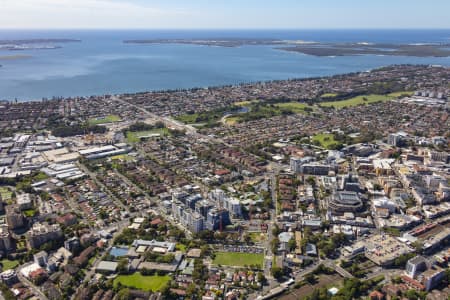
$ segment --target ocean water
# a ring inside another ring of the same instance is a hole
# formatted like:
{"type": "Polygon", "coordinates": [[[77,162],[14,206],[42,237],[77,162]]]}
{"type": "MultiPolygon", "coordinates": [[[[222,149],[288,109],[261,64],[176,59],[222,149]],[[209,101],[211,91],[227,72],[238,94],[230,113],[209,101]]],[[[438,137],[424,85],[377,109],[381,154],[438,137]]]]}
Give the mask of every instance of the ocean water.
{"type": "Polygon", "coordinates": [[[331,75],[366,70],[393,64],[436,64],[450,66],[450,58],[429,58],[367,55],[359,56],[329,57],[318,57],[278,50],[270,46],[247,46],[232,48],[171,44],[124,44],[122,40],[133,39],[178,38],[182,39],[195,38],[265,38],[328,42],[418,43],[450,43],[450,30],[252,30],[217,31],[199,30],[166,30],[66,31],[0,30],[0,40],[43,38],[61,38],[80,39],[81,42],[59,44],[63,48],[50,50],[0,51],[0,56],[15,55],[26,55],[31,57],[14,60],[0,60],[0,99],[25,101],[58,96],[83,96],[211,86],[270,80],[300,78],[331,75]]]}

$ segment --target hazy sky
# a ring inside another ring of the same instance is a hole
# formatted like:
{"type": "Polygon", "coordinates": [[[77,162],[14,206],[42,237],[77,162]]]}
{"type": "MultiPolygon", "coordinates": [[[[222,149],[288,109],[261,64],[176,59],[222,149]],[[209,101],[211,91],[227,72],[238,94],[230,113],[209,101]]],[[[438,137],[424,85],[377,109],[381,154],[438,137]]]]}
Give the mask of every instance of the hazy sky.
{"type": "Polygon", "coordinates": [[[224,28],[387,28],[450,28],[450,0],[444,0],[0,0],[0,28],[157,28],[201,28],[205,29],[224,28]]]}

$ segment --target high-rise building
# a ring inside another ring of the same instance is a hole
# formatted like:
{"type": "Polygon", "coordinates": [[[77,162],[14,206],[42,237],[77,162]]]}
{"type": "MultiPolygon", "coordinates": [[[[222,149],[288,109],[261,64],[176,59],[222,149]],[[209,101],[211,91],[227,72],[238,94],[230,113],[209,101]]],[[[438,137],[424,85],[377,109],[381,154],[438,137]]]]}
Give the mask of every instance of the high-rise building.
{"type": "Polygon", "coordinates": [[[11,238],[7,225],[3,224],[4,225],[0,225],[0,250],[7,252],[12,249],[11,238]]]}
{"type": "Polygon", "coordinates": [[[51,225],[47,223],[35,223],[33,226],[26,234],[28,246],[31,249],[40,247],[43,244],[47,242],[52,240],[56,240],[62,237],[63,233],[59,225],[60,224],[55,224],[51,225]]]}
{"type": "Polygon", "coordinates": [[[231,223],[228,210],[224,209],[213,209],[209,211],[207,215],[206,228],[210,230],[217,230],[224,229],[226,226],[231,224],[231,223]]]}
{"type": "Polygon", "coordinates": [[[10,206],[6,206],[6,220],[8,225],[11,230],[15,230],[15,229],[24,227],[25,225],[25,219],[21,212],[19,207],[16,205],[8,205],[10,206]]]}

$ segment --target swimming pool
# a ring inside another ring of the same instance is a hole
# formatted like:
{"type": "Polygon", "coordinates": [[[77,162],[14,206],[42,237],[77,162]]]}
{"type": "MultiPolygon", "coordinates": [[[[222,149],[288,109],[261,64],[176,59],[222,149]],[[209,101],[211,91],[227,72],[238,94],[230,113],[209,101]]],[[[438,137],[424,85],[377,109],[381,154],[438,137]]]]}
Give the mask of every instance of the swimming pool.
{"type": "Polygon", "coordinates": [[[126,255],[128,252],[128,247],[114,247],[110,250],[110,254],[115,257],[121,257],[126,256],[126,255]]]}

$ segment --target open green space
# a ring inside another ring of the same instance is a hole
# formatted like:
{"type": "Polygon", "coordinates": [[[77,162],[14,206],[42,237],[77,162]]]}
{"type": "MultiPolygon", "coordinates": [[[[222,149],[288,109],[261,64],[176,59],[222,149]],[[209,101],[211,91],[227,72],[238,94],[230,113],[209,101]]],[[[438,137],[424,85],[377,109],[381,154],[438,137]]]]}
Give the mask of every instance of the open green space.
{"type": "Polygon", "coordinates": [[[226,124],[230,125],[234,125],[235,124],[239,121],[239,117],[237,116],[229,116],[231,117],[227,117],[225,120],[226,124]]]}
{"type": "Polygon", "coordinates": [[[118,155],[111,157],[111,160],[115,161],[116,160],[131,161],[135,160],[135,158],[131,156],[126,154],[121,154],[123,155],[118,155]]]}
{"type": "Polygon", "coordinates": [[[313,143],[318,144],[320,144],[321,147],[328,149],[336,149],[340,144],[340,142],[336,141],[333,134],[321,133],[322,134],[317,134],[314,136],[312,138],[313,143]]]}
{"type": "Polygon", "coordinates": [[[26,247],[26,241],[21,239],[19,241],[18,239],[16,245],[18,250],[26,249],[27,245],[26,247]]]}
{"type": "Polygon", "coordinates": [[[202,124],[207,127],[215,124],[220,121],[225,114],[235,111],[239,107],[235,106],[230,106],[228,107],[224,107],[220,108],[210,111],[195,113],[190,113],[182,115],[175,117],[175,119],[182,122],[186,124],[202,124]]]}
{"type": "Polygon", "coordinates": [[[415,93],[412,91],[402,91],[400,92],[395,92],[388,94],[388,96],[396,98],[406,96],[411,96],[415,93]]]}
{"type": "Polygon", "coordinates": [[[12,193],[8,188],[4,187],[0,187],[0,194],[2,198],[3,201],[7,201],[11,199],[12,197],[12,193]]]}
{"type": "Polygon", "coordinates": [[[243,101],[234,103],[234,105],[239,106],[250,106],[251,104],[259,102],[259,100],[249,100],[247,101],[243,101]]]}
{"type": "Polygon", "coordinates": [[[319,97],[324,98],[332,98],[337,96],[339,94],[333,93],[327,93],[323,94],[319,97]]]}
{"type": "Polygon", "coordinates": [[[165,276],[144,276],[137,272],[131,275],[120,275],[114,279],[114,287],[116,287],[119,283],[125,286],[142,290],[156,292],[162,290],[168,283],[171,279],[171,277],[167,275],[165,276]]]}
{"type": "Polygon", "coordinates": [[[249,233],[250,238],[252,242],[257,243],[264,241],[265,241],[266,237],[266,235],[262,233],[256,232],[251,232],[253,233],[249,233]]]}
{"type": "Polygon", "coordinates": [[[34,217],[36,214],[37,213],[36,210],[32,209],[30,209],[23,211],[23,212],[26,217],[34,217]]]}
{"type": "Polygon", "coordinates": [[[186,251],[186,245],[185,245],[181,243],[177,243],[176,246],[176,250],[179,251],[183,252],[184,254],[186,251]]]}
{"type": "Polygon", "coordinates": [[[334,107],[338,109],[345,108],[343,107],[348,107],[360,105],[380,102],[389,101],[397,98],[404,95],[409,96],[413,94],[413,92],[397,92],[386,95],[378,95],[374,94],[357,96],[349,99],[337,101],[323,102],[318,105],[325,107],[334,107]]]}
{"type": "Polygon", "coordinates": [[[313,109],[312,107],[305,103],[298,102],[294,101],[290,102],[288,102],[275,104],[275,106],[279,108],[284,109],[291,111],[295,113],[304,113],[306,108],[313,109]]]}
{"type": "Polygon", "coordinates": [[[262,254],[247,253],[229,252],[217,252],[213,262],[214,264],[219,265],[242,267],[246,265],[257,265],[262,267],[264,259],[264,255],[262,254]]]}
{"type": "Polygon", "coordinates": [[[90,266],[94,266],[93,265],[96,259],[96,256],[91,257],[88,261],[88,265],[90,266]]]}
{"type": "Polygon", "coordinates": [[[197,119],[199,118],[199,114],[198,113],[195,113],[191,114],[186,114],[178,116],[175,119],[184,123],[188,124],[192,124],[197,123],[197,119]]]}
{"type": "Polygon", "coordinates": [[[19,261],[15,260],[11,260],[13,261],[6,259],[4,259],[0,261],[0,263],[2,266],[2,270],[4,271],[16,268],[19,264],[19,261]]]}
{"type": "Polygon", "coordinates": [[[102,118],[93,118],[88,121],[89,125],[96,125],[103,124],[112,123],[120,121],[120,117],[116,115],[109,115],[102,118]]]}
{"type": "Polygon", "coordinates": [[[141,131],[135,132],[127,131],[126,136],[128,142],[131,143],[136,143],[140,141],[140,138],[153,134],[159,134],[163,136],[165,136],[169,135],[169,130],[166,128],[159,128],[157,129],[145,131],[141,131]]]}

